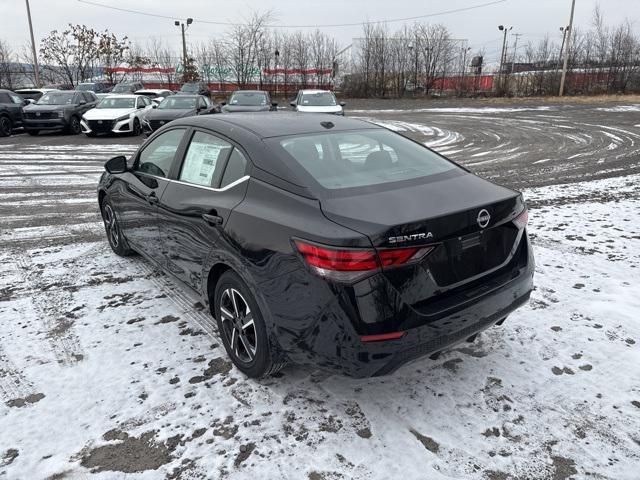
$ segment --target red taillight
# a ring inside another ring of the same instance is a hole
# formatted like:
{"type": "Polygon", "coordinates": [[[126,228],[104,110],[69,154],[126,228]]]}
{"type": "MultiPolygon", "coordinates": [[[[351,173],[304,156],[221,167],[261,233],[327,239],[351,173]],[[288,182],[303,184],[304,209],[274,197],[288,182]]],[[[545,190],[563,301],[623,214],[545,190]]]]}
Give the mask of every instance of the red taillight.
{"type": "Polygon", "coordinates": [[[361,250],[357,249],[349,250],[343,250],[331,249],[296,241],[296,245],[309,265],[320,268],[338,271],[364,271],[378,269],[378,262],[374,250],[361,250]]]}
{"type": "Polygon", "coordinates": [[[365,335],[360,337],[361,341],[366,343],[369,342],[375,342],[391,340],[395,340],[401,338],[405,335],[405,331],[398,331],[400,332],[395,332],[383,334],[371,335],[365,335]]]}
{"type": "Polygon", "coordinates": [[[528,210],[526,209],[514,219],[513,222],[519,229],[525,228],[528,222],[528,210]]]}
{"type": "Polygon", "coordinates": [[[422,258],[434,248],[432,247],[417,247],[379,250],[371,249],[341,249],[310,244],[299,240],[295,240],[295,245],[313,271],[320,276],[343,282],[351,282],[382,269],[402,265],[422,258]]]}

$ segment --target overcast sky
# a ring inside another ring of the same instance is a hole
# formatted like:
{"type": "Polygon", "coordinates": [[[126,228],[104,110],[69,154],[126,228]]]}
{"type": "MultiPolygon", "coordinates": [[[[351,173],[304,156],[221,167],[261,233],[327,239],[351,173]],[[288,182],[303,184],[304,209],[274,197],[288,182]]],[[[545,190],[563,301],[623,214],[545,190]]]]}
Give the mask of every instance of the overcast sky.
{"type": "MultiPolygon", "coordinates": [[[[392,19],[425,15],[487,3],[492,0],[454,0],[440,1],[418,0],[238,0],[234,1],[202,0],[91,0],[100,3],[180,18],[193,17],[195,21],[188,31],[189,42],[198,42],[221,35],[227,27],[198,23],[198,19],[228,22],[239,22],[252,10],[273,10],[276,19],[275,23],[284,25],[354,23],[370,20],[392,19]]],[[[442,22],[449,28],[455,38],[467,39],[474,50],[485,48],[488,61],[497,58],[501,47],[501,34],[497,28],[498,24],[514,25],[513,33],[523,33],[520,42],[538,41],[548,33],[560,39],[559,27],[568,23],[571,0],[506,0],[505,2],[463,12],[452,13],[423,19],[424,22],[442,22]]],[[[144,45],[149,37],[159,37],[179,47],[180,33],[171,20],[117,11],[81,3],[76,0],[30,0],[36,42],[53,29],[63,28],[67,23],[80,23],[99,29],[108,29],[120,36],[126,35],[131,39],[144,45]]],[[[594,6],[599,3],[607,23],[614,24],[628,18],[640,30],[640,0],[576,0],[576,24],[586,28],[590,26],[594,6]]],[[[8,42],[17,49],[29,42],[28,25],[24,0],[0,0],[0,38],[8,42]]],[[[360,36],[361,26],[321,27],[324,32],[332,34],[343,47],[349,46],[352,38],[360,36]]],[[[403,22],[388,23],[390,29],[399,28],[403,22]]]]}

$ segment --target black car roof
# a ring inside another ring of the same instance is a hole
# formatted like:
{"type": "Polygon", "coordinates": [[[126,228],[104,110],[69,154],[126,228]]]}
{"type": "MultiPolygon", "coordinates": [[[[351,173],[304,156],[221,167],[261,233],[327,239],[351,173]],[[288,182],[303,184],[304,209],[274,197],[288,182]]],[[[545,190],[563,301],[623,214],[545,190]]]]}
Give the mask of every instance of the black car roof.
{"type": "Polygon", "coordinates": [[[242,129],[251,132],[259,137],[263,138],[310,133],[323,133],[329,131],[341,131],[359,129],[383,128],[365,121],[326,114],[301,113],[297,112],[243,112],[241,113],[192,117],[179,120],[178,123],[216,130],[242,143],[244,135],[234,134],[234,130],[242,129]]]}

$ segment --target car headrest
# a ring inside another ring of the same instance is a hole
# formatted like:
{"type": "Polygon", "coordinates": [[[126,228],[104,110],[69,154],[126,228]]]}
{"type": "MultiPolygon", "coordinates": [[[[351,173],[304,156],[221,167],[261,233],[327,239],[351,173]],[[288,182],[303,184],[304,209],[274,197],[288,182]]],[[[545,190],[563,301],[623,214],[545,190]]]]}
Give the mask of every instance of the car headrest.
{"type": "Polygon", "coordinates": [[[388,151],[380,150],[369,153],[365,161],[365,167],[372,169],[382,169],[387,168],[392,166],[393,162],[392,158],[388,151]]]}
{"type": "Polygon", "coordinates": [[[300,161],[305,162],[317,162],[320,160],[318,151],[313,141],[302,139],[297,139],[293,144],[292,152],[293,156],[300,161]]]}

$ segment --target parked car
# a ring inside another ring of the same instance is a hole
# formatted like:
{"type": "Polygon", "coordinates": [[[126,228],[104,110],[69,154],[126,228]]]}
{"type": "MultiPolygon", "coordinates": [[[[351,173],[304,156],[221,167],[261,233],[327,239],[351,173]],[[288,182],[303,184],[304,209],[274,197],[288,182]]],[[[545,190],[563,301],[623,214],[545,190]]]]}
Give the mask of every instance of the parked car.
{"type": "Polygon", "coordinates": [[[83,114],[96,106],[98,100],[95,94],[91,92],[65,91],[51,91],[42,96],[35,104],[24,107],[24,128],[30,135],[36,135],[41,131],[63,130],[72,134],[79,134],[81,130],[80,120],[83,114]]]}
{"type": "Polygon", "coordinates": [[[225,113],[244,112],[277,111],[277,103],[271,101],[269,93],[265,91],[253,90],[238,90],[233,93],[229,99],[228,103],[223,106],[221,110],[225,113]]]}
{"type": "Polygon", "coordinates": [[[212,102],[209,98],[201,95],[184,95],[173,96],[166,98],[159,104],[155,110],[147,112],[143,119],[143,127],[146,132],[153,132],[168,123],[178,118],[201,115],[220,113],[221,109],[220,105],[212,102]]]}
{"type": "Polygon", "coordinates": [[[387,374],[417,357],[435,354],[495,324],[502,324],[509,314],[527,302],[533,287],[534,259],[526,231],[527,211],[522,194],[482,179],[421,144],[382,127],[358,120],[314,114],[281,113],[241,114],[180,118],[156,132],[129,160],[122,156],[108,160],[98,186],[98,198],[110,247],[118,256],[138,252],[197,292],[214,315],[224,347],[236,367],[250,377],[268,376],[286,362],[307,364],[360,377],[387,374]]]}
{"type": "Polygon", "coordinates": [[[142,121],[143,115],[154,107],[151,101],[147,97],[140,95],[113,95],[102,99],[95,108],[88,111],[82,116],[81,123],[82,131],[88,136],[94,136],[98,134],[111,133],[119,134],[122,133],[128,133],[138,136],[142,131],[142,121]]]}
{"type": "Polygon", "coordinates": [[[153,103],[157,104],[161,103],[165,98],[175,94],[171,90],[165,89],[143,89],[135,92],[136,95],[143,95],[149,98],[153,103]]]}
{"type": "Polygon", "coordinates": [[[182,85],[182,86],[178,94],[194,95],[194,94],[206,96],[206,97],[210,98],[210,92],[208,84],[205,82],[190,82],[182,85]]]}
{"type": "Polygon", "coordinates": [[[36,101],[40,99],[43,95],[51,91],[55,91],[58,89],[38,88],[27,88],[23,89],[19,89],[14,91],[24,99],[36,101]]]}
{"type": "Polygon", "coordinates": [[[344,111],[343,107],[347,104],[343,102],[338,103],[333,92],[325,90],[300,90],[297,95],[296,99],[292,102],[290,104],[295,111],[309,113],[328,113],[338,115],[344,115],[344,111]]]}
{"type": "Polygon", "coordinates": [[[23,107],[30,103],[17,94],[9,90],[0,89],[0,137],[10,136],[13,130],[13,129],[21,127],[23,123],[23,107]]]}
{"type": "Polygon", "coordinates": [[[136,91],[144,89],[144,85],[140,82],[123,82],[116,84],[113,88],[110,93],[115,94],[134,94],[136,91]]]}
{"type": "Polygon", "coordinates": [[[78,91],[90,91],[97,94],[109,93],[111,89],[103,83],[99,82],[87,82],[76,85],[75,90],[78,91]]]}

